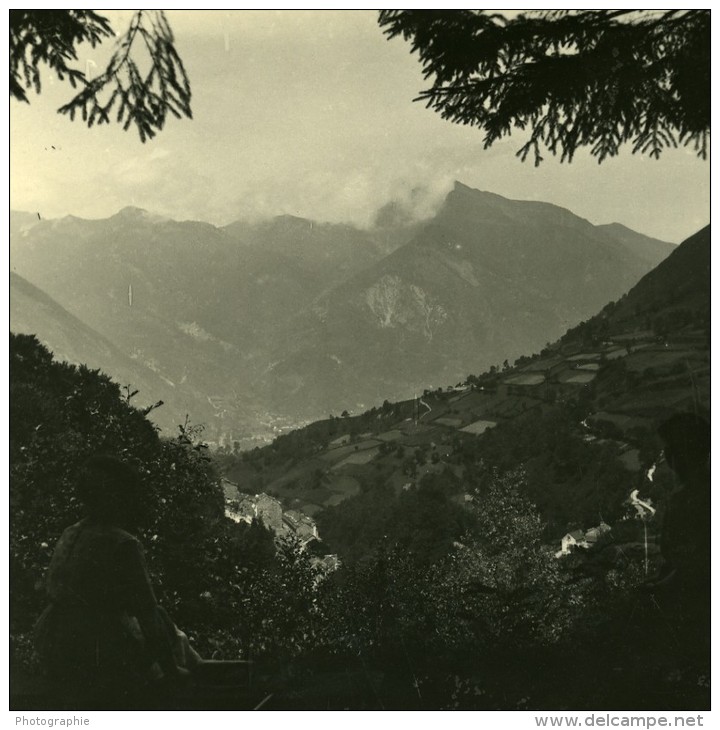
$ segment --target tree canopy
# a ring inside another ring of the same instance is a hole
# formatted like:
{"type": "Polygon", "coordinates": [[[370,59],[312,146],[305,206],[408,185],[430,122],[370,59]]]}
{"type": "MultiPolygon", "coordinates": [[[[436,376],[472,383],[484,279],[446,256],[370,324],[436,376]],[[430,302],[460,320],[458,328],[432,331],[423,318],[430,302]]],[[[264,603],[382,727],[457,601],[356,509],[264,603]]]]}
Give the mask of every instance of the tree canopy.
{"type": "Polygon", "coordinates": [[[517,153],[523,161],[532,153],[536,165],[541,162],[543,149],[569,162],[580,147],[588,147],[599,162],[616,155],[623,144],[630,143],[633,151],[659,158],[664,148],[691,144],[699,157],[706,159],[710,124],[710,10],[633,11],[629,10],[529,11],[512,18],[479,10],[428,11],[408,10],[382,10],[378,21],[388,38],[400,36],[411,42],[411,52],[418,52],[425,78],[432,78],[432,85],[416,98],[450,121],[482,128],[486,148],[511,133],[513,127],[529,131],[529,137],[517,153]]]}
{"type": "Polygon", "coordinates": [[[126,32],[118,38],[114,52],[105,70],[93,77],[72,65],[78,60],[78,47],[85,42],[94,48],[115,35],[107,18],[90,10],[11,10],[9,20],[10,42],[10,96],[29,104],[27,89],[41,93],[41,69],[44,64],[62,81],[67,81],[79,92],[57,111],[74,119],[78,112],[87,125],[110,123],[111,116],[127,130],[131,125],[135,126],[142,142],[152,137],[162,129],[169,113],[176,117],[192,117],[190,84],[181,59],[174,47],[174,36],[163,12],[158,10],[136,11],[126,32]]]}

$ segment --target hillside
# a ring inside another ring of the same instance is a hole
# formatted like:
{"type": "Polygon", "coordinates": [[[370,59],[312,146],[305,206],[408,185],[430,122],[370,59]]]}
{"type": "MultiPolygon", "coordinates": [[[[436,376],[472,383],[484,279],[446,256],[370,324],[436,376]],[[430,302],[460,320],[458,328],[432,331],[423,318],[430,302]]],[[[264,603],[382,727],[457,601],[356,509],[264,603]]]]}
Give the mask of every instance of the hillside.
{"type": "Polygon", "coordinates": [[[676,333],[680,331],[693,331],[710,328],[710,226],[707,226],[689,238],[646,276],[619,301],[609,314],[609,328],[629,332],[648,329],[648,323],[656,328],[666,326],[676,333]]]}
{"type": "Polygon", "coordinates": [[[131,207],[107,219],[91,221],[72,217],[44,222],[29,214],[14,214],[11,229],[11,268],[166,384],[171,392],[147,395],[147,400],[165,399],[165,409],[174,423],[190,417],[206,425],[209,440],[220,443],[268,438],[289,427],[329,413],[410,396],[416,389],[458,382],[469,373],[537,349],[626,290],[667,254],[669,244],[612,228],[612,235],[563,209],[543,203],[513,201],[457,184],[433,219],[418,224],[385,210],[370,231],[285,216],[258,223],[238,222],[221,229],[201,222],[168,220],[131,207]]]}
{"type": "Polygon", "coordinates": [[[111,340],[101,335],[62,307],[48,295],[16,273],[10,272],[10,328],[12,332],[33,335],[52,352],[55,359],[77,365],[86,364],[111,376],[121,387],[130,386],[129,392],[138,391],[131,402],[139,408],[146,408],[162,401],[164,406],[151,410],[150,419],[168,435],[176,433],[178,424],[184,421],[183,414],[192,412],[198,420],[212,421],[214,414],[212,405],[206,397],[201,397],[182,384],[177,385],[164,378],[153,366],[153,362],[145,361],[133,354],[127,355],[111,340]],[[164,403],[171,403],[173,407],[165,408],[164,403]]]}
{"type": "Polygon", "coordinates": [[[547,538],[557,540],[570,524],[589,527],[600,519],[617,520],[624,514],[624,504],[633,485],[643,487],[644,473],[658,455],[657,426],[674,413],[684,411],[709,413],[710,379],[708,331],[710,227],[689,238],[625,295],[536,355],[519,357],[514,366],[470,377],[461,385],[427,390],[416,400],[388,403],[357,416],[324,420],[278,439],[272,446],[237,457],[221,457],[227,474],[244,491],[273,493],[288,506],[315,516],[340,552],[358,558],[371,547],[370,535],[392,529],[386,524],[374,531],[370,526],[406,493],[418,488],[424,477],[439,480],[448,496],[462,504],[468,478],[475,479],[486,470],[526,467],[530,494],[549,524],[547,538]],[[366,526],[359,534],[352,527],[358,520],[366,526]]]}
{"type": "Polygon", "coordinates": [[[410,396],[419,388],[457,383],[469,373],[540,348],[610,300],[621,295],[675,247],[628,231],[622,242],[614,231],[612,235],[563,209],[544,203],[514,201],[457,184],[435,217],[424,224],[411,241],[314,301],[313,306],[288,322],[272,357],[277,363],[264,386],[286,400],[295,392],[333,409],[334,402],[353,407],[410,396]],[[345,393],[354,395],[355,401],[342,400],[345,393]]]}
{"type": "Polygon", "coordinates": [[[100,335],[68,312],[42,291],[12,271],[10,277],[10,327],[13,332],[36,335],[41,344],[48,348],[56,359],[77,365],[88,362],[107,373],[112,372],[120,384],[130,383],[144,391],[143,396],[151,392],[160,394],[167,388],[157,376],[126,356],[109,340],[100,335]]]}

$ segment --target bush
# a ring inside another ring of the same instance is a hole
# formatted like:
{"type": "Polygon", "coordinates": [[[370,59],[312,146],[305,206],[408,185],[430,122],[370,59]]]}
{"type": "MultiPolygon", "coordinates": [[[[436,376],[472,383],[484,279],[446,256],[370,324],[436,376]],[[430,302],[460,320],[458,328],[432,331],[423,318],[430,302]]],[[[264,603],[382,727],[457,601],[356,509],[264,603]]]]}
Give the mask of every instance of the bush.
{"type": "Polygon", "coordinates": [[[184,629],[193,635],[209,635],[238,623],[239,604],[233,587],[244,570],[255,573],[275,559],[271,536],[262,528],[235,524],[225,518],[222,488],[198,437],[202,430],[185,423],[175,439],[161,439],[145,414],[132,406],[130,391],[124,398],[119,387],[99,371],[56,362],[34,336],[11,335],[10,348],[10,501],[11,635],[16,646],[26,646],[29,632],[46,602],[42,584],[55,544],[63,530],[81,517],[81,509],[74,492],[75,476],[81,464],[94,453],[112,453],[137,467],[146,496],[147,513],[137,534],[146,549],[149,568],[158,599],[184,629]]]}

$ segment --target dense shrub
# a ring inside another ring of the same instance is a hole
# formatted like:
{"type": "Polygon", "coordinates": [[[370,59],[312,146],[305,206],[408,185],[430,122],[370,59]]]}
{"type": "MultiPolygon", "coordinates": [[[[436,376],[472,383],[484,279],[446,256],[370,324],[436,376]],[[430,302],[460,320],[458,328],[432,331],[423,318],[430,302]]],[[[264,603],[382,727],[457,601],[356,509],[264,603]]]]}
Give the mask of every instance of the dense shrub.
{"type": "Polygon", "coordinates": [[[198,429],[183,423],[175,439],[162,439],[142,412],[132,406],[129,392],[123,397],[120,388],[101,372],[53,361],[51,355],[33,336],[11,335],[10,350],[10,515],[11,633],[20,647],[28,645],[27,637],[46,602],[42,582],[56,542],[63,530],[82,516],[74,491],[75,476],[81,464],[92,454],[112,453],[137,467],[145,491],[147,511],[138,535],[146,549],[149,567],[158,598],[180,625],[207,645],[207,637],[239,622],[240,606],[233,588],[242,576],[246,585],[255,581],[265,568],[276,563],[272,536],[261,526],[239,526],[225,519],[222,490],[202,444],[197,442],[198,429]]]}

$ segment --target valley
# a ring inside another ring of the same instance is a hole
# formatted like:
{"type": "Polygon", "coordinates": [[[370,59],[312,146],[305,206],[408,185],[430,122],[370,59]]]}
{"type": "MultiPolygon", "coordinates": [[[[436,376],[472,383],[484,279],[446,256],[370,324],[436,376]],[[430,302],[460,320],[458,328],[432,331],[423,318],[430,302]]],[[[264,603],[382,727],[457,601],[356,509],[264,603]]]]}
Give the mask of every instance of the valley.
{"type": "Polygon", "coordinates": [[[116,348],[119,356],[94,364],[138,391],[135,402],[144,407],[164,401],[150,416],[170,436],[185,418],[204,426],[206,439],[216,447],[250,448],[302,424],[344,410],[359,411],[388,399],[403,400],[419,391],[461,381],[467,374],[539,349],[625,291],[675,248],[619,226],[595,226],[557,206],[508,199],[457,184],[431,219],[416,222],[398,213],[380,215],[375,225],[367,230],[285,216],[258,223],[238,222],[221,228],[194,221],[174,221],[131,207],[107,219],[91,221],[72,217],[47,221],[25,214],[14,214],[11,230],[12,271],[54,302],[52,322],[38,299],[11,306],[11,328],[39,335],[42,342],[74,362],[95,361],[93,349],[67,349],[63,322],[77,321],[116,348]]]}
{"type": "Polygon", "coordinates": [[[267,492],[289,507],[317,519],[347,552],[357,558],[361,554],[343,533],[370,502],[389,510],[405,494],[417,492],[424,479],[437,480],[448,498],[461,506],[472,499],[465,483],[477,483],[478,472],[524,466],[532,476],[531,496],[548,524],[547,537],[556,541],[573,525],[586,528],[604,519],[612,523],[627,515],[627,497],[632,487],[647,488],[645,474],[661,450],[655,433],[658,425],[677,412],[709,413],[710,391],[709,310],[709,228],[691,237],[625,295],[536,354],[442,387],[422,391],[414,399],[384,404],[354,416],[346,412],[277,439],[271,446],[236,455],[219,453],[218,460],[227,475],[243,493],[267,492]],[[559,461],[577,460],[577,473],[565,464],[558,470],[559,461]]]}

